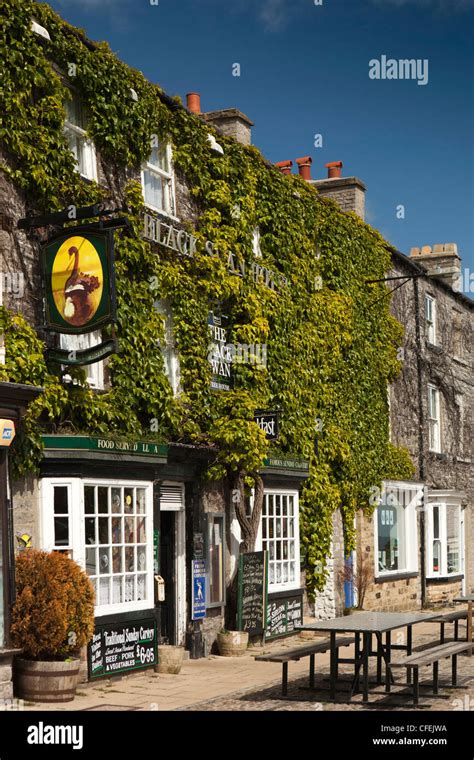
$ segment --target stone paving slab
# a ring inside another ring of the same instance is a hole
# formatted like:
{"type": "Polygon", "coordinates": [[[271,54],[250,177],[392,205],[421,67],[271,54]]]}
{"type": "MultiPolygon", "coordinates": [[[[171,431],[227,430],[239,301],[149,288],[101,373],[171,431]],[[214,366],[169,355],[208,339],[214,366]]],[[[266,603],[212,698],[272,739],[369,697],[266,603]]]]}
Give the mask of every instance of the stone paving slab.
{"type": "MultiPolygon", "coordinates": [[[[385,695],[372,693],[370,708],[363,705],[358,694],[350,704],[342,702],[341,692],[337,703],[329,702],[326,679],[329,672],[329,652],[316,656],[316,690],[313,694],[307,690],[309,657],[289,664],[289,700],[281,699],[281,667],[279,663],[256,662],[254,658],[264,652],[306,645],[309,637],[305,635],[266,643],[264,647],[251,648],[244,657],[234,658],[212,656],[198,660],[185,659],[180,675],[156,674],[152,669],[117,678],[80,685],[74,702],[56,705],[40,703],[25,703],[25,710],[69,711],[127,709],[150,711],[184,710],[189,711],[227,710],[238,711],[289,711],[389,709],[402,710],[411,709],[406,697],[403,705],[386,704],[385,695]]],[[[461,656],[458,660],[460,676],[473,676],[471,685],[455,690],[440,690],[448,696],[448,700],[431,700],[430,710],[474,709],[474,657],[461,656]]],[[[414,626],[414,646],[418,648],[438,643],[439,626],[427,623],[414,626]]],[[[450,676],[450,660],[440,662],[440,681],[450,676]]],[[[353,666],[341,664],[339,672],[349,678],[353,666]]],[[[394,643],[403,643],[404,630],[391,635],[394,643]]],[[[353,648],[347,648],[344,655],[350,656],[353,648]]],[[[395,677],[398,682],[402,676],[397,673],[395,677]]],[[[347,693],[350,684],[344,684],[347,693]]],[[[430,675],[430,668],[423,672],[430,675]]],[[[448,637],[452,632],[447,628],[448,637]]]]}

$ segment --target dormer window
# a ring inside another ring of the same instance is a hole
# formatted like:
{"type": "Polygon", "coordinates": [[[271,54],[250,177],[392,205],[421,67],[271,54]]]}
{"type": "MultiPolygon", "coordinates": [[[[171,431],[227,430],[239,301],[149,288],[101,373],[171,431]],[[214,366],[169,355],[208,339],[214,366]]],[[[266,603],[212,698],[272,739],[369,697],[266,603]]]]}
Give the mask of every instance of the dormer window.
{"type": "Polygon", "coordinates": [[[175,212],[174,185],[172,163],[171,145],[160,142],[153,147],[148,161],[142,167],[142,190],[145,203],[149,208],[160,213],[175,217],[175,212]]]}
{"type": "Polygon", "coordinates": [[[95,148],[93,143],[87,136],[87,132],[88,120],[86,110],[81,100],[77,94],[71,92],[71,99],[67,99],[65,102],[66,117],[64,126],[64,130],[70,150],[73,154],[76,162],[76,168],[80,175],[88,180],[97,181],[97,166],[95,148]]]}

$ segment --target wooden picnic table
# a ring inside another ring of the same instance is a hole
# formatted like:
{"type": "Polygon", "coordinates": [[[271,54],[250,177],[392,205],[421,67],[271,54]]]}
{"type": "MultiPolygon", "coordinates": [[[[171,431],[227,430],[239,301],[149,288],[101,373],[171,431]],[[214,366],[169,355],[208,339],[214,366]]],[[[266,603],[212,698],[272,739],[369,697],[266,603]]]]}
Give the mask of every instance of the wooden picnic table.
{"type": "Polygon", "coordinates": [[[335,701],[336,695],[337,669],[338,661],[344,661],[339,658],[336,643],[336,636],[342,632],[355,634],[355,654],[354,659],[355,669],[349,699],[351,699],[358,685],[360,671],[362,671],[362,687],[363,701],[368,703],[369,679],[369,656],[377,655],[377,682],[382,684],[382,660],[385,660],[385,692],[390,692],[392,676],[390,669],[391,652],[395,649],[402,649],[406,651],[408,656],[412,654],[412,626],[436,618],[437,613],[397,612],[359,612],[354,614],[297,626],[299,630],[316,631],[326,632],[330,634],[330,698],[335,701]],[[407,627],[406,645],[400,644],[392,644],[391,637],[392,630],[407,627]],[[372,651],[372,638],[375,634],[377,642],[377,649],[372,651]],[[385,644],[382,637],[385,633],[385,644]],[[362,646],[360,640],[362,636],[362,646]]]}
{"type": "MultiPolygon", "coordinates": [[[[473,610],[474,594],[466,594],[468,595],[461,596],[454,599],[454,602],[459,603],[467,603],[468,607],[467,622],[467,641],[472,642],[473,640],[473,610]]],[[[469,652],[469,656],[472,656],[472,648],[469,652]]]]}

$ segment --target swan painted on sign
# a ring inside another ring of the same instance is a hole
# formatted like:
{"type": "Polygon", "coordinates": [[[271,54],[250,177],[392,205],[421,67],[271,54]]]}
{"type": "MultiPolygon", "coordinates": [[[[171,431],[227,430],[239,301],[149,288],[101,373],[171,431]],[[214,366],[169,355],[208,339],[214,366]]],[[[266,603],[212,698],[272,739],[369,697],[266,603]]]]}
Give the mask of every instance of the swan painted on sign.
{"type": "Polygon", "coordinates": [[[74,257],[72,273],[66,281],[64,287],[64,317],[66,321],[75,326],[81,326],[87,323],[93,313],[94,308],[89,295],[100,286],[98,277],[81,272],[79,268],[79,249],[75,246],[71,246],[68,251],[70,258],[74,257]]]}

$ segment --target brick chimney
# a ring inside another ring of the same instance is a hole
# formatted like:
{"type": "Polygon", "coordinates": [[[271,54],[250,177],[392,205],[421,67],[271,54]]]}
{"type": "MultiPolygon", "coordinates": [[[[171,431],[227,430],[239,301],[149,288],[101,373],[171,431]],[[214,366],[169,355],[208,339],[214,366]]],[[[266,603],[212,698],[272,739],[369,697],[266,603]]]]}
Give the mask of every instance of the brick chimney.
{"type": "Polygon", "coordinates": [[[341,207],[343,211],[353,211],[359,215],[364,221],[365,217],[365,200],[366,186],[358,177],[342,177],[342,169],[343,165],[342,161],[337,161],[326,164],[328,171],[328,178],[319,180],[310,180],[311,184],[316,187],[321,196],[333,198],[341,207]]]}
{"type": "Polygon", "coordinates": [[[413,247],[410,251],[410,257],[431,275],[438,277],[443,280],[452,287],[458,282],[461,275],[461,259],[458,253],[457,244],[453,243],[448,243],[444,244],[436,244],[432,246],[426,245],[421,247],[413,247]]]}

